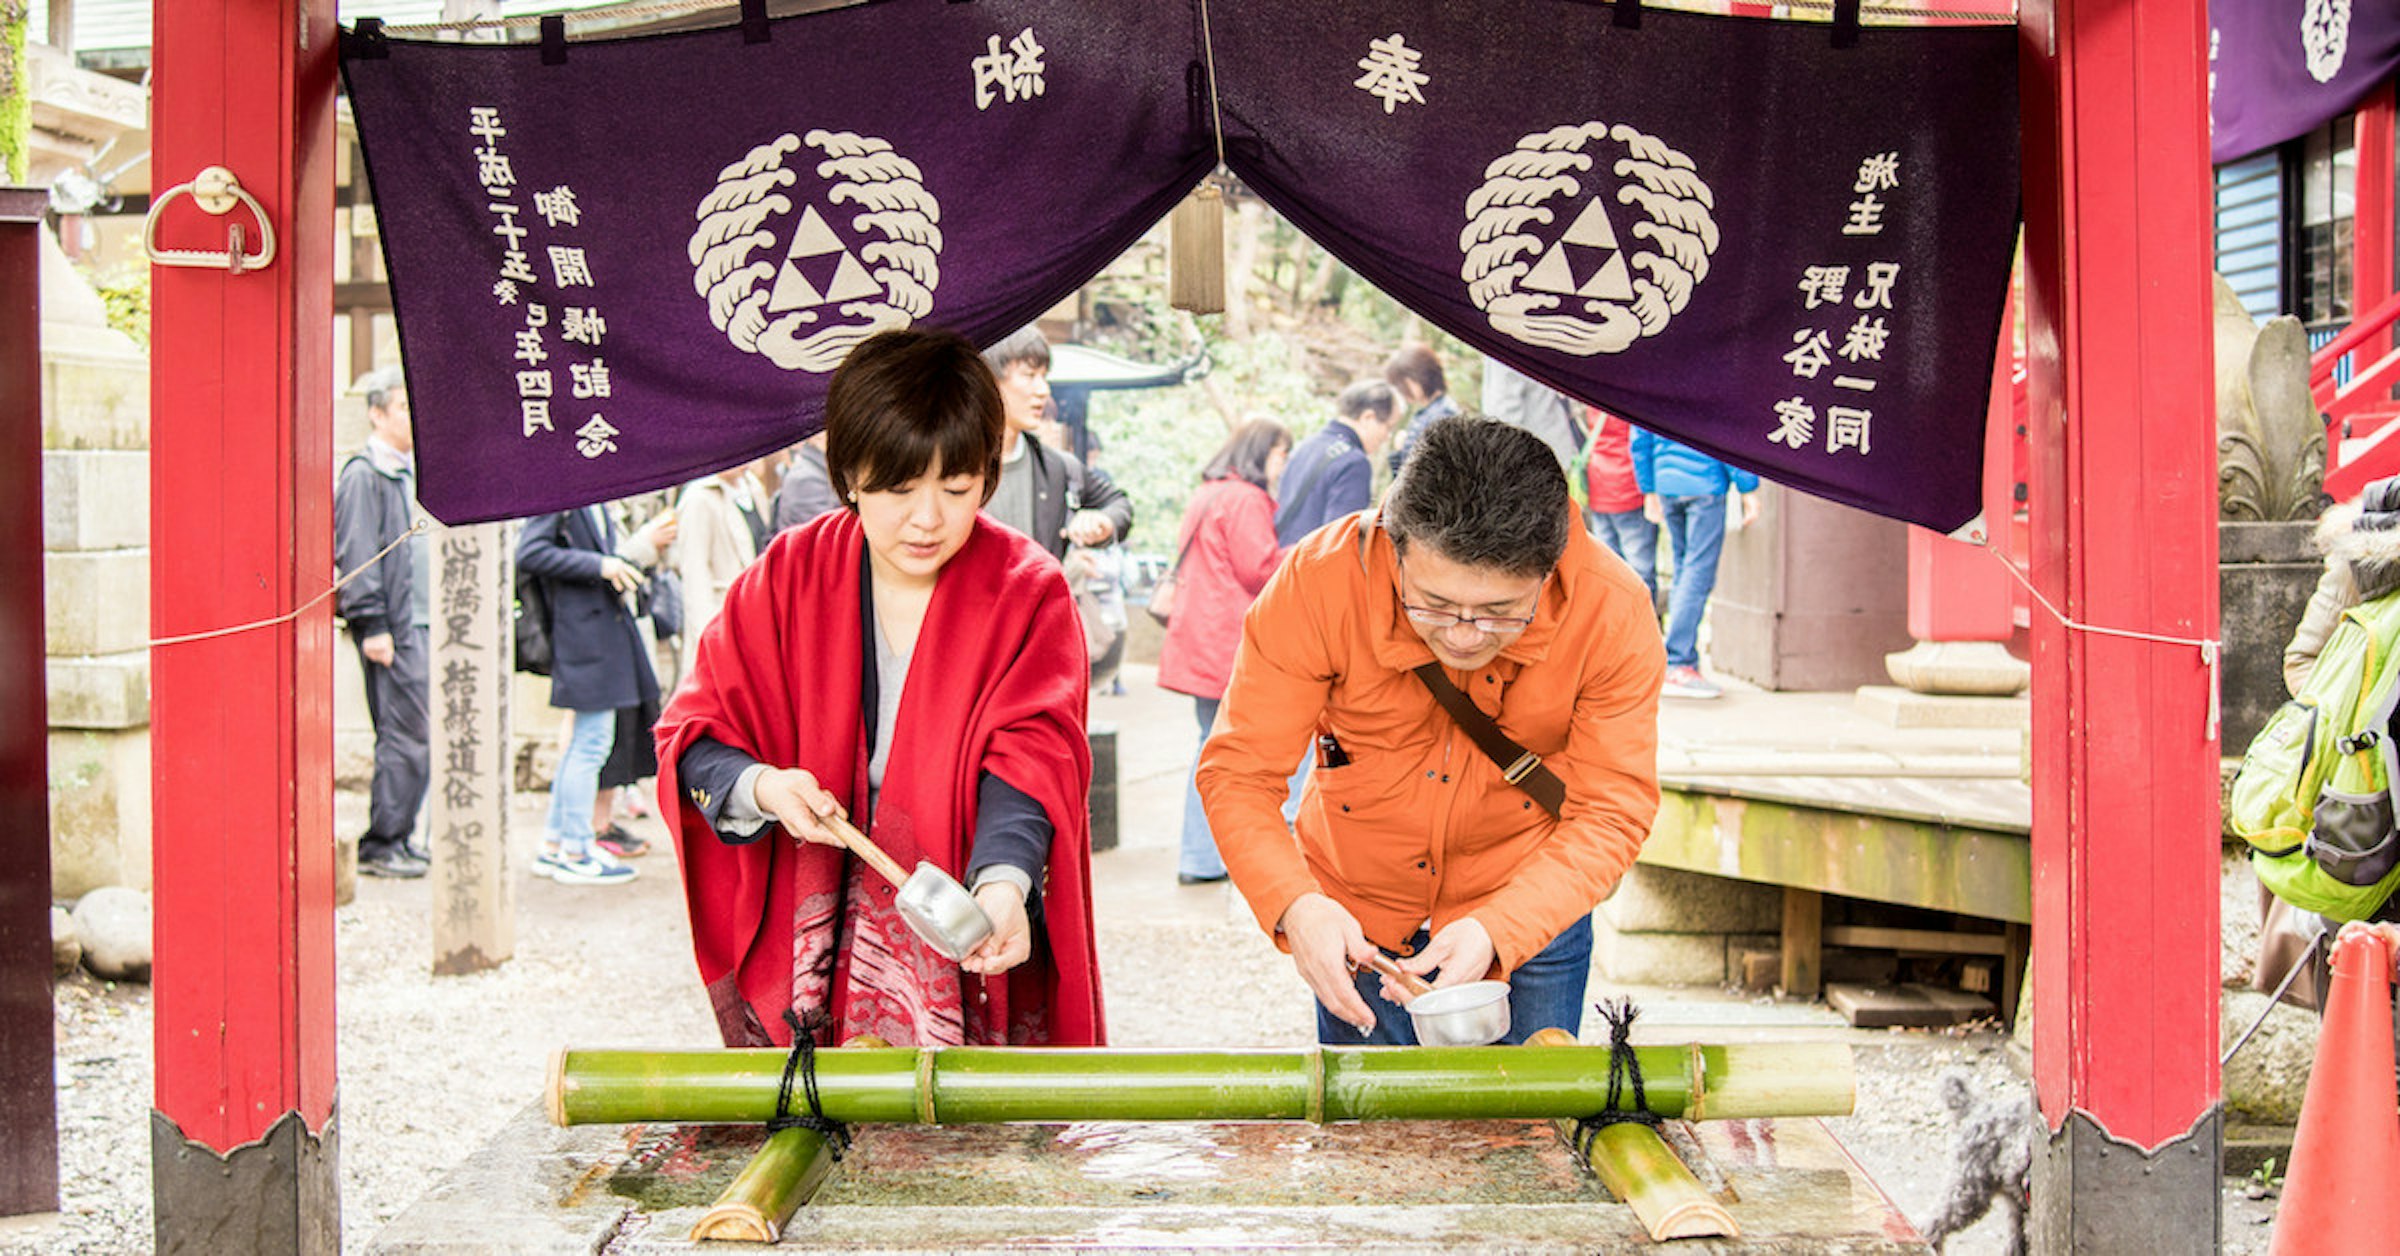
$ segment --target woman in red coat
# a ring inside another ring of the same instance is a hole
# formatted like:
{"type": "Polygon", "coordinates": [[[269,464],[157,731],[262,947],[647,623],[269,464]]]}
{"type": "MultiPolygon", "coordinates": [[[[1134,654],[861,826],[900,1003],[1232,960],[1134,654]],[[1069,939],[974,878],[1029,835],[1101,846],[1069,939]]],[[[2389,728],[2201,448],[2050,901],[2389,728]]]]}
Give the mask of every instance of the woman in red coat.
{"type": "MultiPolygon", "coordinates": [[[[1178,541],[1178,603],[1163,644],[1158,677],[1161,687],[1193,696],[1203,742],[1211,730],[1241,637],[1243,616],[1274,571],[1282,555],[1275,535],[1272,491],[1293,448],[1290,431],[1271,419],[1252,419],[1240,427],[1202,470],[1202,487],[1187,508],[1178,541]]],[[[1227,873],[1209,830],[1196,787],[1188,781],[1177,881],[1187,885],[1223,881],[1227,873]]]]}

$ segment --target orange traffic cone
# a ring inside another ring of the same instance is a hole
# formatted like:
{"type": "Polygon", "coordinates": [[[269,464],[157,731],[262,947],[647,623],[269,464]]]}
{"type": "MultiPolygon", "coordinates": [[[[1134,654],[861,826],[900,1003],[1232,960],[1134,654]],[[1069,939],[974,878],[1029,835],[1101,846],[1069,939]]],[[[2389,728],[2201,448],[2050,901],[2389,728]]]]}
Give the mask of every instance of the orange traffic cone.
{"type": "Polygon", "coordinates": [[[2400,1227],[2400,1098],[2396,1098],[2392,990],[2393,932],[2354,922],[2343,927],[2332,946],[2330,988],[2314,1063],[2279,1206],[2270,1256],[2347,1256],[2387,1249],[2400,1227]]]}

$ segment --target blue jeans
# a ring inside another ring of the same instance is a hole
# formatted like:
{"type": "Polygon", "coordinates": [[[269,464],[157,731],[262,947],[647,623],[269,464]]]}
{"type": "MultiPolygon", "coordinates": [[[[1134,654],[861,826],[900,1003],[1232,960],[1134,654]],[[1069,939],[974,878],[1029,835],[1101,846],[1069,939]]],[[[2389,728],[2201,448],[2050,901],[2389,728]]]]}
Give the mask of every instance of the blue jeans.
{"type": "Polygon", "coordinates": [[[1656,552],[1659,528],[1638,509],[1619,512],[1585,511],[1587,528],[1634,570],[1650,592],[1654,603],[1657,595],[1656,552]]]}
{"type": "Polygon", "coordinates": [[[545,837],[563,855],[573,859],[589,853],[594,836],[592,826],[599,774],[613,747],[617,718],[615,710],[573,711],[569,735],[554,775],[551,801],[545,824],[545,837]]]}
{"type": "MultiPolygon", "coordinates": [[[[1178,865],[1178,875],[1218,878],[1226,875],[1226,869],[1218,852],[1196,784],[1197,750],[1192,772],[1188,774],[1178,865]]],[[[1202,744],[1207,740],[1222,699],[1194,697],[1194,702],[1202,744]]]]}
{"type": "Polygon", "coordinates": [[[1697,638],[1701,620],[1713,588],[1725,531],[1726,496],[1722,494],[1663,497],[1664,527],[1672,546],[1674,568],[1665,633],[1666,660],[1669,667],[1698,667],[1697,638]]]}
{"type": "MultiPolygon", "coordinates": [[[[1579,1033],[1584,1010],[1593,946],[1592,928],[1588,913],[1571,925],[1523,965],[1508,974],[1511,1029],[1501,1042],[1513,1046],[1543,1027],[1557,1027],[1579,1033]]],[[[1371,970],[1356,976],[1357,989],[1378,1020],[1373,1031],[1362,1038],[1357,1028],[1332,1016],[1320,1003],[1316,1008],[1319,1042],[1329,1045],[1419,1045],[1406,1009],[1384,1000],[1378,992],[1383,979],[1371,970]]],[[[1408,943],[1412,951],[1421,950],[1430,939],[1426,930],[1420,929],[1408,943]]]]}

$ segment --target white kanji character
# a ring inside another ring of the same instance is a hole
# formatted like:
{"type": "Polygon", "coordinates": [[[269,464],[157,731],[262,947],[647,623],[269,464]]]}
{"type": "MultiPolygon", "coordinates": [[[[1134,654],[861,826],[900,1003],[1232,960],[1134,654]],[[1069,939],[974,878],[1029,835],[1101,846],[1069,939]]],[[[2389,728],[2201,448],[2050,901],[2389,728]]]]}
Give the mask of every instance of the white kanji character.
{"type": "Polygon", "coordinates": [[[571,363],[569,368],[573,381],[573,396],[577,398],[606,398],[610,396],[610,376],[603,360],[595,359],[590,363],[571,363]]]}
{"type": "Polygon", "coordinates": [[[1770,435],[1769,440],[1783,443],[1796,451],[1813,441],[1813,431],[1817,416],[1812,406],[1798,396],[1775,404],[1774,409],[1778,419],[1778,427],[1770,435]]]}
{"type": "Polygon", "coordinates": [[[554,374],[549,370],[516,371],[520,398],[548,398],[554,396],[554,374]]]}
{"type": "Polygon", "coordinates": [[[517,303],[519,291],[518,282],[504,278],[494,284],[492,291],[500,305],[513,305],[517,303]]]}
{"type": "Polygon", "coordinates": [[[555,228],[561,225],[576,226],[580,220],[579,209],[573,189],[565,184],[546,192],[535,192],[534,199],[536,211],[542,216],[548,226],[555,228]]]}
{"type": "Polygon", "coordinates": [[[565,307],[561,332],[562,338],[567,341],[599,347],[606,330],[606,324],[597,308],[575,307],[565,307]]]}
{"type": "Polygon", "coordinates": [[[508,134],[501,123],[499,112],[495,106],[470,106],[470,133],[484,141],[484,146],[496,146],[496,140],[508,134]]]}
{"type": "Polygon", "coordinates": [[[1862,315],[1847,329],[1840,353],[1848,361],[1881,360],[1889,335],[1884,318],[1862,315]]]}
{"type": "Polygon", "coordinates": [[[578,452],[588,459],[595,459],[607,453],[615,452],[618,447],[613,438],[620,431],[605,421],[602,415],[595,413],[587,423],[577,430],[578,452]]]}
{"type": "Polygon", "coordinates": [[[487,190],[514,186],[516,181],[511,162],[506,154],[492,148],[478,148],[474,151],[477,158],[477,173],[479,181],[487,190]]]}
{"type": "Polygon", "coordinates": [[[1843,235],[1879,235],[1882,230],[1881,214],[1886,206],[1871,193],[1850,203],[1849,216],[1842,229],[1843,235]]]}
{"type": "Polygon", "coordinates": [[[511,249],[504,252],[501,272],[502,279],[523,284],[534,284],[538,282],[538,278],[530,268],[527,254],[520,250],[511,249]]]}
{"type": "Polygon", "coordinates": [[[1803,329],[1794,334],[1795,348],[1783,355],[1783,360],[1791,364],[1795,376],[1814,379],[1829,360],[1830,339],[1823,330],[1803,329]]]}
{"type": "Polygon", "coordinates": [[[1014,55],[1006,88],[1009,100],[1029,99],[1044,94],[1046,66],[1044,59],[1045,50],[1036,40],[1031,28],[1027,27],[1011,41],[1010,50],[1014,55]]]}
{"type": "Polygon", "coordinates": [[[555,431],[549,412],[550,401],[544,399],[522,399],[521,406],[522,436],[531,437],[538,431],[555,431]]]}
{"type": "Polygon", "coordinates": [[[546,304],[530,303],[526,306],[524,322],[527,327],[540,328],[547,326],[549,310],[546,304]]]}
{"type": "Polygon", "coordinates": [[[1386,38],[1370,41],[1370,53],[1355,64],[1366,73],[1353,84],[1381,101],[1387,115],[1395,112],[1397,104],[1404,102],[1426,104],[1420,88],[1431,80],[1417,68],[1422,58],[1421,51],[1407,47],[1403,36],[1397,32],[1386,38]]]}
{"type": "Polygon", "coordinates": [[[1887,262],[1869,263],[1863,287],[1854,304],[1859,309],[1893,308],[1892,292],[1900,272],[1900,264],[1887,262]]]}
{"type": "Polygon", "coordinates": [[[515,333],[516,350],[512,356],[530,366],[537,366],[548,357],[540,330],[526,329],[515,333]]]}
{"type": "Polygon", "coordinates": [[[593,286],[593,279],[584,248],[552,245],[547,250],[556,285],[560,287],[577,286],[593,286]]]}
{"type": "Polygon", "coordinates": [[[506,248],[512,251],[522,250],[524,237],[529,231],[517,223],[518,207],[503,203],[495,203],[487,206],[500,220],[492,229],[493,234],[507,240],[506,248]]]}
{"type": "Polygon", "coordinates": [[[1862,409],[1847,407],[1829,407],[1826,412],[1828,423],[1827,452],[1836,452],[1845,448],[1856,448],[1862,455],[1869,452],[1869,426],[1872,412],[1862,409]]]}
{"type": "Polygon", "coordinates": [[[1845,266],[1811,266],[1806,268],[1798,289],[1806,296],[1806,309],[1814,309],[1824,304],[1837,304],[1842,300],[1846,286],[1849,267],[1845,266]]]}
{"type": "Polygon", "coordinates": [[[1883,153],[1872,155],[1862,161],[1852,191],[1856,193],[1869,193],[1880,190],[1896,189],[1898,185],[1898,155],[1896,151],[1888,151],[1883,153]]]}

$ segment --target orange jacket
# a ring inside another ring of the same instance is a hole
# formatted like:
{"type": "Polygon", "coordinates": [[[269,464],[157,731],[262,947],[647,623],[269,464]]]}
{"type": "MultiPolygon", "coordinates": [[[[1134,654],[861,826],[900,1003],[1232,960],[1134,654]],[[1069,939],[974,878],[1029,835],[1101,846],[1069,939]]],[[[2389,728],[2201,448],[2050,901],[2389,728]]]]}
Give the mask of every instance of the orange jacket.
{"type": "Polygon", "coordinates": [[[1248,614],[1229,686],[1198,770],[1198,785],[1223,858],[1262,926],[1271,933],[1297,896],[1320,890],[1353,912],[1368,939],[1394,952],[1424,923],[1436,930],[1467,914],[1486,926],[1503,977],[1597,905],[1632,863],[1658,811],[1657,712],[1665,655],[1648,593],[1629,569],[1578,528],[1541,593],[1533,624],[1482,670],[1449,675],[1514,741],[1539,754],[1566,785],[1564,815],[1554,821],[1476,747],[1410,671],[1434,657],[1400,610],[1394,548],[1371,511],[1329,525],[1296,545],[1248,614]],[[1280,817],[1288,775],[1319,730],[1332,732],[1351,762],[1312,773],[1293,830],[1280,817]]]}

